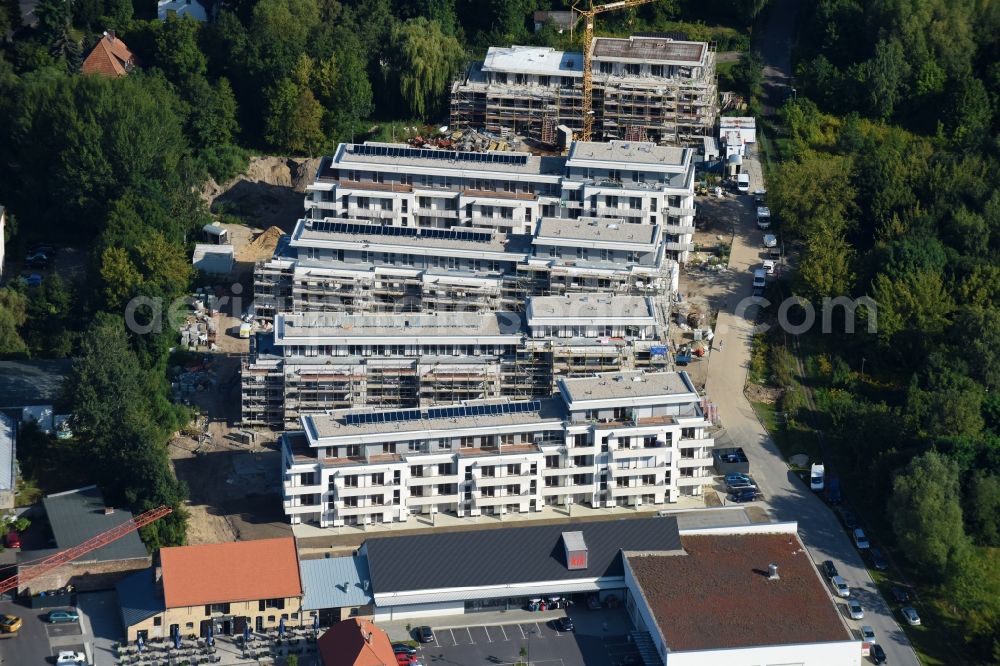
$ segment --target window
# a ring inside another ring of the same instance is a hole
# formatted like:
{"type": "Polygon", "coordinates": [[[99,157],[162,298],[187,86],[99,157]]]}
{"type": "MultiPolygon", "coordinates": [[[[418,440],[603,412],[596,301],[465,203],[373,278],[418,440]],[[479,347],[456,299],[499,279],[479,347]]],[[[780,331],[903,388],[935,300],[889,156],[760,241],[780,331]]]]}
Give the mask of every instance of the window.
{"type": "Polygon", "coordinates": [[[189,630],[193,630],[194,626],[194,624],[193,622],[189,622],[185,624],[185,629],[189,630]]]}
{"type": "Polygon", "coordinates": [[[384,473],[377,473],[372,475],[372,485],[377,486],[384,485],[384,473]]]}
{"type": "Polygon", "coordinates": [[[358,487],[358,475],[349,475],[344,477],[344,487],[358,487]]]}
{"type": "Polygon", "coordinates": [[[558,455],[550,455],[545,457],[545,464],[547,468],[558,468],[559,464],[560,456],[558,455]]]}
{"type": "Polygon", "coordinates": [[[155,616],[154,619],[154,626],[158,627],[162,626],[162,617],[160,616],[155,616]]]}
{"type": "Polygon", "coordinates": [[[612,74],[612,63],[608,62],[599,62],[599,72],[602,74],[612,74]]]}
{"type": "Polygon", "coordinates": [[[225,614],[229,614],[230,610],[230,603],[221,603],[219,604],[210,604],[205,606],[205,615],[211,615],[215,613],[225,614]]]}
{"type": "Polygon", "coordinates": [[[259,600],[259,611],[263,611],[271,609],[283,610],[285,606],[285,600],[282,598],[274,598],[270,599],[259,600]]]}

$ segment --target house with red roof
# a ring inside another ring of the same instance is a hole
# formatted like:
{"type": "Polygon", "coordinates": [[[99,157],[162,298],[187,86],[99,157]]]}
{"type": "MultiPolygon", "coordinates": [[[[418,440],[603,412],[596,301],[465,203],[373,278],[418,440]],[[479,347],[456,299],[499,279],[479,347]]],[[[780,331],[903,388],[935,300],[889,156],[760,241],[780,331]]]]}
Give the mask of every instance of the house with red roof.
{"type": "Polygon", "coordinates": [[[387,634],[370,620],[358,618],[351,618],[335,624],[318,639],[318,648],[323,666],[394,666],[397,662],[390,639],[387,634]]]}
{"type": "Polygon", "coordinates": [[[82,69],[82,74],[93,74],[116,78],[127,75],[135,68],[135,60],[134,56],[125,43],[116,37],[114,31],[109,31],[104,33],[101,39],[83,62],[82,69]]]}
{"type": "Polygon", "coordinates": [[[302,591],[297,549],[293,537],[163,548],[159,552],[160,566],[144,570],[120,582],[117,587],[123,622],[129,642],[141,635],[144,639],[167,638],[178,632],[183,636],[207,636],[209,627],[215,635],[242,634],[247,626],[256,633],[276,629],[283,619],[287,627],[312,626],[312,618],[303,618],[301,609],[302,591]]]}

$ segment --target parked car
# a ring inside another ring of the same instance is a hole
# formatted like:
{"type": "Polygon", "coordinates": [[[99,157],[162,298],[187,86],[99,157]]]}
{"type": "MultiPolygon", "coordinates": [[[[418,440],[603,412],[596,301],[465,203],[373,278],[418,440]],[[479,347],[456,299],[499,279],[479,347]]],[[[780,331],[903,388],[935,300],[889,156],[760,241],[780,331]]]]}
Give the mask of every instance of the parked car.
{"type": "Polygon", "coordinates": [[[870,548],[870,544],[862,528],[855,528],[853,534],[855,543],[858,549],[865,550],[870,548]]]}
{"type": "Polygon", "coordinates": [[[397,661],[397,666],[412,666],[418,662],[418,657],[414,654],[409,654],[398,652],[395,653],[397,661]]]}
{"type": "Polygon", "coordinates": [[[762,189],[756,189],[753,193],[755,204],[758,206],[762,206],[765,201],[766,190],[762,189]]]}
{"type": "Polygon", "coordinates": [[[839,597],[847,598],[850,597],[850,589],[845,579],[838,575],[831,578],[831,585],[839,597]]]}
{"type": "Polygon", "coordinates": [[[732,492],[728,497],[729,500],[738,503],[743,503],[753,501],[758,498],[759,494],[756,489],[744,488],[732,492]]]}
{"type": "Polygon", "coordinates": [[[859,601],[855,599],[849,599],[847,604],[850,617],[855,620],[860,620],[864,618],[864,611],[859,601]]]}
{"type": "Polygon", "coordinates": [[[743,481],[751,482],[751,477],[748,475],[740,473],[733,473],[725,476],[725,482],[728,484],[743,481]]]}
{"type": "Polygon", "coordinates": [[[749,193],[750,183],[750,178],[748,173],[738,173],[736,180],[736,187],[739,192],[744,194],[749,193]]]}
{"type": "Polygon", "coordinates": [[[602,607],[599,597],[596,595],[591,595],[587,597],[587,606],[589,610],[600,610],[602,607]]]}
{"type": "Polygon", "coordinates": [[[432,629],[428,626],[421,626],[416,628],[416,632],[418,639],[421,643],[427,643],[434,642],[435,638],[432,629]]]}
{"type": "Polygon", "coordinates": [[[771,213],[768,207],[762,205],[758,205],[757,210],[757,224],[760,229],[766,229],[770,227],[771,213]]]}
{"type": "Polygon", "coordinates": [[[874,547],[870,548],[873,565],[877,570],[887,570],[889,565],[888,562],[880,548],[874,547]]]}
{"type": "Polygon", "coordinates": [[[874,631],[872,627],[868,625],[861,626],[861,633],[863,642],[872,643],[872,644],[877,643],[876,636],[874,631]]]}
{"type": "Polygon", "coordinates": [[[824,489],[825,475],[825,466],[820,463],[815,463],[811,466],[810,473],[810,488],[814,491],[821,491],[824,489]]]}
{"type": "Polygon", "coordinates": [[[849,530],[853,530],[858,527],[858,523],[857,518],[853,512],[846,508],[841,508],[840,511],[841,516],[845,525],[849,530]]]}
{"type": "Polygon", "coordinates": [[[878,665],[887,663],[887,657],[883,648],[877,644],[872,644],[870,651],[870,656],[874,664],[878,665]]]}
{"type": "Polygon", "coordinates": [[[828,579],[832,578],[839,575],[839,573],[834,563],[830,560],[827,560],[822,563],[821,567],[824,574],[828,579]]]}
{"type": "Polygon", "coordinates": [[[912,626],[917,626],[921,625],[921,620],[916,610],[912,607],[908,607],[901,608],[901,613],[908,623],[912,626]]]}
{"type": "Polygon", "coordinates": [[[775,272],[775,261],[769,259],[762,261],[762,267],[767,275],[773,275],[775,272]]]}
{"type": "Polygon", "coordinates": [[[39,254],[43,254],[49,257],[51,257],[55,254],[56,250],[54,246],[50,245],[42,244],[34,245],[28,248],[28,255],[39,254]]]}
{"type": "Polygon", "coordinates": [[[21,277],[25,284],[30,287],[36,287],[41,285],[43,281],[43,277],[39,274],[30,272],[28,273],[24,273],[21,277]]]}
{"type": "Polygon", "coordinates": [[[44,255],[33,255],[25,260],[25,266],[31,268],[48,268],[50,259],[44,255]]]}
{"type": "Polygon", "coordinates": [[[403,643],[394,643],[393,646],[394,653],[399,654],[404,654],[413,655],[417,653],[417,649],[410,645],[403,643]]]}
{"type": "Polygon", "coordinates": [[[772,248],[777,246],[777,239],[775,235],[771,234],[765,234],[763,237],[763,244],[765,248],[772,248]]]}
{"type": "Polygon", "coordinates": [[[6,547],[11,548],[21,548],[22,544],[20,536],[16,531],[12,530],[7,533],[5,537],[5,543],[6,547]]]}
{"type": "Polygon", "coordinates": [[[831,475],[827,481],[827,486],[826,491],[827,499],[830,503],[835,505],[840,503],[842,497],[841,488],[839,477],[833,476],[831,475]]]}
{"type": "Polygon", "coordinates": [[[48,617],[48,622],[53,624],[58,623],[66,623],[77,622],[79,619],[79,614],[74,610],[54,610],[49,612],[48,617]]]}
{"type": "Polygon", "coordinates": [[[4,633],[16,633],[21,628],[23,623],[21,618],[14,615],[7,614],[0,617],[0,630],[4,633]]]}
{"type": "Polygon", "coordinates": [[[902,604],[910,600],[909,591],[905,588],[901,586],[897,585],[893,585],[890,591],[892,595],[896,602],[902,604]]]}
{"type": "Polygon", "coordinates": [[[560,631],[567,632],[571,632],[575,630],[575,625],[572,619],[568,616],[564,616],[557,620],[557,626],[560,631]]]}
{"type": "Polygon", "coordinates": [[[756,485],[751,481],[745,480],[741,480],[731,483],[727,483],[727,488],[732,492],[743,490],[756,490],[756,485]]]}
{"type": "Polygon", "coordinates": [[[57,656],[56,662],[57,666],[86,666],[87,663],[86,656],[83,652],[73,651],[60,651],[57,656]]]}

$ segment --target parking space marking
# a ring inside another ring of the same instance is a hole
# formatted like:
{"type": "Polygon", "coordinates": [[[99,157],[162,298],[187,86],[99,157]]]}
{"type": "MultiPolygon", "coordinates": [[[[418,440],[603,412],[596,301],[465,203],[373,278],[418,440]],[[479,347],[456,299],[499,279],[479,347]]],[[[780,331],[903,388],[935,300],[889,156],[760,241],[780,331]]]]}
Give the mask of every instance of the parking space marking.
{"type": "Polygon", "coordinates": [[[449,629],[449,633],[451,636],[454,647],[458,645],[457,639],[456,641],[453,631],[453,630],[449,629]]]}
{"type": "Polygon", "coordinates": [[[509,639],[506,633],[505,629],[503,625],[500,625],[501,630],[504,636],[504,641],[508,641],[509,639]]]}
{"type": "Polygon", "coordinates": [[[488,642],[491,643],[493,642],[491,637],[489,633],[488,627],[484,626],[483,629],[486,636],[488,642]]]}
{"type": "Polygon", "coordinates": [[[522,625],[519,624],[517,625],[522,634],[522,638],[527,638],[527,637],[524,632],[522,625]]]}
{"type": "Polygon", "coordinates": [[[472,636],[471,629],[470,627],[466,627],[470,642],[470,644],[475,644],[475,642],[472,636]]]}
{"type": "Polygon", "coordinates": [[[534,625],[537,633],[540,637],[544,637],[540,628],[537,622],[534,625]]]}

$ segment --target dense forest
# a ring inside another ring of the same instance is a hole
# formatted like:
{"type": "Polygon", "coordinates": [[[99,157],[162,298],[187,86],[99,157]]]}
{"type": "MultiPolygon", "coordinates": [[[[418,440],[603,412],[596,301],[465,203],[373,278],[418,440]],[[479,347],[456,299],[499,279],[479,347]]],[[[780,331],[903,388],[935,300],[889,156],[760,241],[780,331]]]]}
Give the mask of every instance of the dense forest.
{"type": "Polygon", "coordinates": [[[768,192],[785,241],[792,246],[796,272],[779,288],[820,303],[823,298],[843,295],[874,298],[877,313],[860,307],[856,332],[846,335],[841,320],[831,335],[807,334],[796,340],[777,332],[757,339],[751,374],[784,388],[778,409],[788,420],[778,433],[787,452],[805,451],[824,458],[843,476],[852,501],[917,582],[934,617],[915,633],[917,646],[932,663],[956,663],[955,649],[971,663],[1000,663],[1000,191],[995,180],[1000,164],[1000,4],[971,0],[815,0],[800,10],[794,75],[798,95],[780,110],[768,192]],[[796,371],[792,358],[801,349],[805,374],[796,371]]]}
{"type": "MultiPolygon", "coordinates": [[[[151,546],[184,542],[184,487],[172,476],[166,449],[168,440],[192,415],[169,401],[168,367],[182,360],[169,352],[177,339],[172,331],[140,335],[125,330],[124,306],[137,296],[169,300],[187,293],[194,281],[188,258],[195,232],[211,218],[196,192],[210,177],[222,182],[245,170],[248,153],[320,154],[340,141],[384,136],[395,126],[447,122],[447,95],[452,79],[490,45],[543,44],[572,49],[571,37],[550,25],[535,33],[532,11],[566,8],[568,4],[546,0],[245,0],[204,2],[213,19],[206,23],[174,17],[158,21],[152,0],[37,0],[34,25],[23,25],[18,0],[0,0],[0,202],[8,209],[8,257],[22,257],[33,243],[53,243],[85,249],[86,279],[69,281],[50,274],[39,287],[12,280],[0,292],[0,357],[73,357],[74,368],[62,407],[75,414],[75,439],[63,442],[26,430],[18,451],[28,480],[50,490],[61,481],[99,481],[109,501],[140,510],[167,503],[176,513],[146,529],[144,536],[151,546]],[[81,63],[105,31],[113,31],[137,57],[137,69],[119,79],[80,75],[81,63]]],[[[765,4],[765,0],[726,0],[706,6],[693,0],[662,0],[639,9],[608,15],[599,30],[610,35],[653,30],[683,30],[695,38],[717,40],[720,49],[747,49],[750,23],[765,4]]]]}

